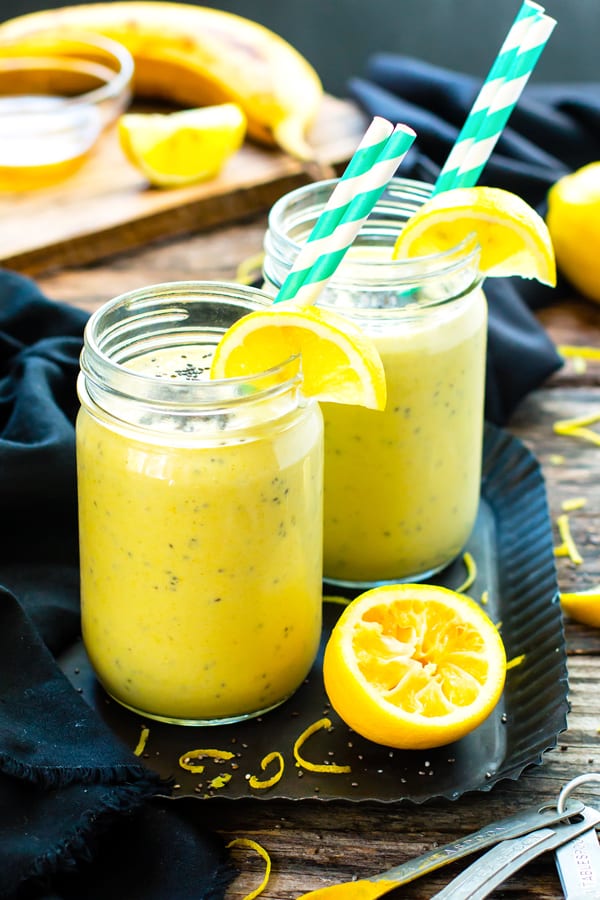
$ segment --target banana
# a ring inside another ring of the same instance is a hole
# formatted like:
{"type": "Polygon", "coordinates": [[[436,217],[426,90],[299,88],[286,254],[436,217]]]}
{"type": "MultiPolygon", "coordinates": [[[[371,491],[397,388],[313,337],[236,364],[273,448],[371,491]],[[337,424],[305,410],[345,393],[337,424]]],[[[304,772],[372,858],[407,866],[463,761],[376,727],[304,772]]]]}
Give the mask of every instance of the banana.
{"type": "Polygon", "coordinates": [[[255,141],[279,147],[298,159],[312,159],[314,154],[305,136],[320,107],[323,91],[319,77],[307,60],[286,41],[265,27],[248,19],[216,9],[165,0],[120,0],[49,9],[19,16],[0,24],[0,40],[21,40],[42,29],[64,38],[66,32],[81,32],[101,34],[122,44],[131,52],[135,64],[134,95],[167,100],[183,106],[196,107],[234,101],[244,110],[248,121],[248,133],[255,141]]]}

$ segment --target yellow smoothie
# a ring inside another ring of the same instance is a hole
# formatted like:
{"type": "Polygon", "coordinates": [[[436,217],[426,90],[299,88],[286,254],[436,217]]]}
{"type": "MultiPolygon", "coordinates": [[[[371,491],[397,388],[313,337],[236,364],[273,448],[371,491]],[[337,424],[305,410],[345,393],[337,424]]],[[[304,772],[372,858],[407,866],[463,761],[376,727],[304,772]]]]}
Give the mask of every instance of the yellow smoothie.
{"type": "Polygon", "coordinates": [[[325,440],[324,565],[325,576],[341,581],[364,582],[402,580],[438,570],[460,553],[473,527],[479,499],[481,463],[487,311],[484,295],[480,288],[438,308],[364,325],[378,346],[386,372],[388,399],[385,412],[324,404],[325,440]]]}
{"type": "MultiPolygon", "coordinates": [[[[273,421],[246,424],[238,433],[228,418],[213,423],[212,436],[194,434],[193,426],[166,433],[153,432],[151,419],[138,428],[84,408],[76,424],[80,523],[82,620],[84,644],[96,673],[109,694],[132,709],[170,721],[224,721],[271,708],[295,691],[310,669],[317,652],[321,630],[322,526],[322,429],[318,407],[294,409],[273,421]]],[[[135,360],[135,370],[160,377],[195,377],[192,348],[184,348],[179,367],[168,353],[135,360]]]]}

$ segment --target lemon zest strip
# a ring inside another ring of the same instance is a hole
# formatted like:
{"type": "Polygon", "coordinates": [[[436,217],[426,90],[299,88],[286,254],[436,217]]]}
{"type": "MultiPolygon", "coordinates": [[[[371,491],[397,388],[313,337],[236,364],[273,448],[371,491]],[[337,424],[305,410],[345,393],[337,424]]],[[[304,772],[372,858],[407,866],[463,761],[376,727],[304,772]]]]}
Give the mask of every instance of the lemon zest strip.
{"type": "Polygon", "coordinates": [[[309,771],[331,774],[342,774],[351,772],[351,768],[349,765],[325,764],[315,764],[303,758],[300,753],[301,748],[310,737],[320,730],[324,729],[328,729],[332,727],[332,723],[329,718],[325,717],[316,721],[307,727],[299,736],[294,744],[293,751],[297,766],[304,768],[309,771]]]}
{"type": "Polygon", "coordinates": [[[569,518],[567,514],[563,514],[558,516],[556,521],[560,536],[562,540],[562,544],[556,548],[554,552],[556,556],[568,556],[574,564],[578,565],[582,563],[583,559],[578,550],[571,534],[570,527],[569,518]]]}
{"type": "Polygon", "coordinates": [[[485,605],[488,603],[489,597],[489,592],[488,590],[484,590],[481,595],[481,596],[480,600],[481,604],[485,605]]]}
{"type": "Polygon", "coordinates": [[[266,865],[264,877],[260,885],[255,889],[245,896],[242,900],[253,900],[261,894],[267,886],[271,872],[271,860],[267,851],[259,844],[253,840],[246,838],[233,838],[226,846],[228,849],[234,847],[241,847],[253,850],[259,854],[265,862],[266,865]]]}
{"type": "Polygon", "coordinates": [[[235,281],[242,284],[251,285],[260,277],[265,256],[264,251],[245,258],[239,265],[236,270],[235,281]]]}
{"type": "Polygon", "coordinates": [[[590,360],[600,360],[600,348],[589,346],[560,345],[557,347],[559,354],[566,358],[580,358],[590,360]]]}
{"type": "Polygon", "coordinates": [[[587,502],[586,498],[582,497],[577,497],[562,502],[561,507],[564,512],[574,511],[585,507],[587,502]]]}
{"type": "Polygon", "coordinates": [[[565,460],[564,456],[560,454],[551,454],[549,458],[550,464],[555,465],[560,465],[564,464],[565,460]]]}
{"type": "Polygon", "coordinates": [[[209,782],[209,787],[215,789],[219,789],[225,787],[227,783],[231,780],[232,776],[230,773],[223,773],[216,776],[209,782]]]}
{"type": "Polygon", "coordinates": [[[204,772],[205,767],[202,765],[194,765],[192,761],[193,759],[211,758],[220,761],[228,760],[234,758],[234,753],[224,750],[210,748],[208,749],[196,749],[185,752],[179,759],[179,765],[184,769],[194,774],[199,774],[204,772]]]}
{"type": "Polygon", "coordinates": [[[260,766],[263,773],[269,764],[274,760],[278,760],[279,764],[278,769],[272,777],[262,780],[253,774],[249,780],[250,787],[258,789],[266,789],[271,787],[277,783],[282,777],[284,770],[284,760],[282,754],[277,751],[272,751],[261,760],[260,766]]]}
{"type": "Polygon", "coordinates": [[[560,592],[560,599],[572,600],[584,597],[596,600],[600,600],[600,587],[598,587],[576,592],[560,592]]]}
{"type": "Polygon", "coordinates": [[[477,566],[473,557],[468,551],[463,554],[463,559],[467,572],[466,578],[460,586],[455,589],[457,593],[462,593],[469,589],[475,581],[477,574],[477,566]]]}
{"type": "Polygon", "coordinates": [[[350,599],[344,597],[331,595],[323,595],[323,602],[327,602],[344,606],[348,606],[351,601],[350,599]]]}
{"type": "Polygon", "coordinates": [[[513,658],[506,663],[506,670],[514,668],[522,664],[526,658],[526,654],[523,653],[513,658]]]}
{"type": "Polygon", "coordinates": [[[590,428],[587,427],[600,421],[600,412],[592,415],[563,420],[559,420],[553,423],[553,431],[558,435],[578,437],[594,444],[600,447],[600,435],[590,428]]]}
{"type": "Polygon", "coordinates": [[[146,746],[150,731],[148,727],[142,727],[139,739],[137,744],[133,752],[137,757],[141,756],[146,746]]]}

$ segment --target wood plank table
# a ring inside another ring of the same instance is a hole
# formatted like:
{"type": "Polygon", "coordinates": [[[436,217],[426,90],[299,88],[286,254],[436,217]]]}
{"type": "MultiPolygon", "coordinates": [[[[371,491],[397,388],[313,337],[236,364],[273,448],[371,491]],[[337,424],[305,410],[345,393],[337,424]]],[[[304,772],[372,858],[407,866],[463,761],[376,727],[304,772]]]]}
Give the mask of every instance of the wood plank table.
{"type": "MultiPolygon", "coordinates": [[[[274,868],[263,900],[289,900],[319,887],[380,872],[525,807],[556,798],[561,787],[577,774],[600,770],[600,632],[566,620],[571,709],[567,731],[559,736],[557,748],[545,754],[542,766],[531,766],[517,781],[502,781],[490,791],[465,795],[457,801],[432,801],[422,805],[362,803],[211,800],[206,819],[227,839],[237,836],[252,838],[267,848],[274,868]]],[[[553,522],[560,513],[562,500],[585,495],[588,505],[571,516],[571,531],[585,561],[577,567],[566,558],[556,559],[560,589],[580,591],[600,581],[600,480],[600,448],[574,438],[554,436],[551,424],[557,419],[600,412],[600,363],[589,363],[585,373],[570,363],[521,404],[508,428],[524,441],[542,463],[553,522]],[[555,455],[565,457],[561,465],[556,464],[555,455]]],[[[64,269],[37,276],[37,281],[48,296],[91,310],[118,293],[162,281],[189,279],[233,280],[239,262],[261,250],[266,217],[255,213],[251,219],[204,233],[177,237],[79,268],[64,269]]],[[[600,345],[600,307],[579,299],[566,298],[540,313],[541,320],[557,343],[600,345]]],[[[552,858],[548,853],[497,890],[492,897],[557,899],[563,896],[552,858]]],[[[229,889],[228,900],[239,900],[261,881],[263,864],[254,854],[235,854],[241,873],[229,889]]],[[[425,877],[389,896],[429,899],[465,866],[459,863],[425,877]]],[[[577,791],[577,798],[600,806],[600,788],[592,783],[577,791]]]]}

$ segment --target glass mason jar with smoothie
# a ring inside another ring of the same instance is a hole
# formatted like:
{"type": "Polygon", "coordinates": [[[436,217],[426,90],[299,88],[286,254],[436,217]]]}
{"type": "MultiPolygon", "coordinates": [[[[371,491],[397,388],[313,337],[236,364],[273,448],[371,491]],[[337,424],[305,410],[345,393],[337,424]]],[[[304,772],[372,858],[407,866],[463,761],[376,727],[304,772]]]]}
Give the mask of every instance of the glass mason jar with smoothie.
{"type": "Polygon", "coordinates": [[[183,724],[210,724],[236,721],[276,707],[300,686],[315,659],[321,634],[322,572],[322,416],[317,402],[303,398],[297,363],[289,360],[263,374],[246,378],[207,380],[214,347],[225,330],[242,315],[270,304],[267,296],[251,288],[214,283],[181,283],[150,286],[107,302],[87,323],[78,387],[81,404],[77,425],[77,445],[83,638],[92,666],[108,693],[126,707],[151,718],[183,724]]]}
{"type": "MultiPolygon", "coordinates": [[[[430,195],[431,186],[397,177],[391,181],[347,255],[320,296],[317,304],[333,308],[362,327],[375,343],[385,365],[388,399],[384,412],[334,404],[322,404],[325,424],[324,570],[327,581],[351,587],[423,579],[444,568],[461,552],[473,528],[479,503],[484,399],[487,311],[478,268],[479,249],[471,240],[449,251],[417,259],[394,260],[391,253],[402,226],[430,195]]],[[[299,250],[335,186],[335,180],[308,185],[283,196],[271,209],[265,242],[264,289],[273,295],[282,283],[299,250]]]]}

